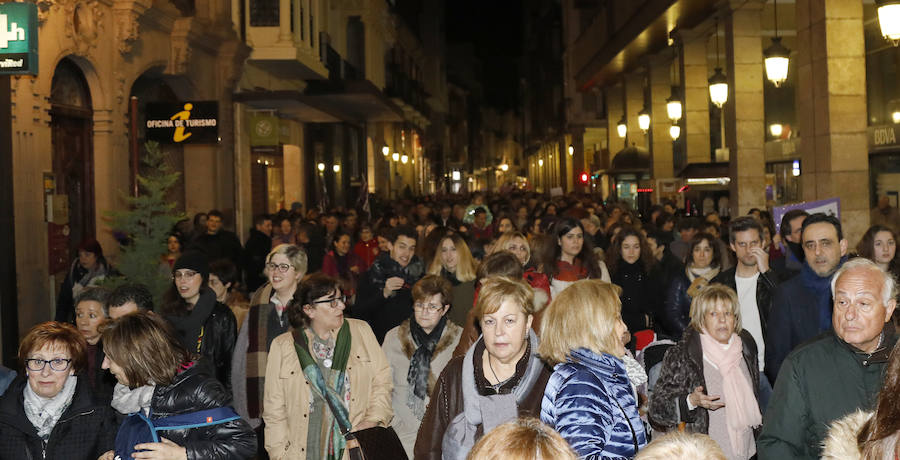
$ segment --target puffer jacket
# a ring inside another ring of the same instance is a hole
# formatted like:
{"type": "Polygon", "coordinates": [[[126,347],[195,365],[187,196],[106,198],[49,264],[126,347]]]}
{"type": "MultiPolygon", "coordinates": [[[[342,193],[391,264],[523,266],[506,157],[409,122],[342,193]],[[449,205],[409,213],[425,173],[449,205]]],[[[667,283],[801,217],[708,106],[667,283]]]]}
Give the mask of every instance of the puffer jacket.
{"type": "Polygon", "coordinates": [[[647,436],[638,411],[637,405],[623,361],[608,354],[598,355],[586,349],[580,348],[571,352],[572,361],[556,365],[545,390],[541,410],[541,420],[555,429],[568,442],[581,458],[593,459],[620,458],[633,458],[639,448],[647,444],[647,436]]]}
{"type": "MultiPolygon", "coordinates": [[[[209,361],[202,358],[178,374],[170,385],[155,387],[150,406],[151,419],[227,406],[231,404],[230,396],[224,387],[214,376],[209,361]]],[[[188,460],[243,459],[252,458],[256,453],[257,440],[254,431],[245,420],[239,419],[217,425],[179,430],[166,431],[166,438],[181,446],[185,447],[188,460]]]]}
{"type": "Polygon", "coordinates": [[[107,451],[112,450],[116,431],[116,422],[114,412],[108,405],[96,401],[91,394],[86,377],[79,377],[71,403],[60,418],[50,435],[48,442],[44,445],[35,428],[27,418],[24,411],[24,392],[28,377],[20,376],[10,386],[0,401],[0,459],[26,459],[30,460],[45,459],[94,460],[107,451]]]}
{"type": "MultiPolygon", "coordinates": [[[[692,432],[709,433],[709,410],[699,407],[688,410],[686,398],[698,386],[707,387],[703,369],[703,354],[700,335],[693,327],[688,327],[680,341],[666,352],[658,380],[650,398],[649,415],[651,423],[666,429],[674,429],[681,421],[686,423],[686,431],[692,432]]],[[[759,373],[757,347],[751,335],[745,329],[739,333],[743,346],[743,360],[749,371],[754,395],[758,401],[758,390],[759,373]]]]}

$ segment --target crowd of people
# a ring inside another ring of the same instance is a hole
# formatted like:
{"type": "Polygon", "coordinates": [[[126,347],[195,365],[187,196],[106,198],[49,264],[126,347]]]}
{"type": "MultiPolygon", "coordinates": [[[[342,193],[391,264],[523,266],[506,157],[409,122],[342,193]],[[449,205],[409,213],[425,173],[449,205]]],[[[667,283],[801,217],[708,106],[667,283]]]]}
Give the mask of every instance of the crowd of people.
{"type": "Polygon", "coordinates": [[[897,228],[874,224],[852,250],[836,217],[793,209],[776,224],[768,212],[755,209],[740,217],[680,215],[673,202],[654,206],[641,215],[619,203],[600,203],[589,196],[514,194],[434,197],[392,203],[371,216],[356,209],[302,210],[302,206],[255,218],[245,245],[223,227],[223,213],[214,210],[179,224],[160,246],[159,270],[172,278],[167,292],[157,303],[145,285],[129,282],[109,290],[102,281],[116,274],[96,239],[83,242],[63,284],[54,321],[35,325],[20,343],[18,369],[0,373],[0,458],[297,459],[407,458],[426,459],[559,458],[702,458],[730,459],[896,458],[900,450],[896,396],[900,386],[900,351],[896,351],[897,228]],[[367,451],[366,432],[397,438],[398,452],[367,451]]]}

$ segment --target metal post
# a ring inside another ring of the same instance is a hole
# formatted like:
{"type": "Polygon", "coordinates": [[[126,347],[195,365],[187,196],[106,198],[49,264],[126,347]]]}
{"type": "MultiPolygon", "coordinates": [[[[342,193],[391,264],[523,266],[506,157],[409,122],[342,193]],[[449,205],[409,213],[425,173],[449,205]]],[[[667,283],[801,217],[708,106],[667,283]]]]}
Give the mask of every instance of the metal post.
{"type": "Polygon", "coordinates": [[[0,227],[5,229],[4,238],[0,238],[0,254],[4,254],[0,261],[0,351],[2,351],[3,362],[9,367],[15,368],[15,356],[18,346],[18,324],[15,238],[13,169],[11,84],[9,75],[0,75],[0,227]]]}
{"type": "Polygon", "coordinates": [[[133,196],[137,198],[139,194],[138,175],[139,165],[138,128],[138,98],[135,96],[131,96],[130,101],[130,139],[131,161],[131,179],[133,186],[133,196]]]}

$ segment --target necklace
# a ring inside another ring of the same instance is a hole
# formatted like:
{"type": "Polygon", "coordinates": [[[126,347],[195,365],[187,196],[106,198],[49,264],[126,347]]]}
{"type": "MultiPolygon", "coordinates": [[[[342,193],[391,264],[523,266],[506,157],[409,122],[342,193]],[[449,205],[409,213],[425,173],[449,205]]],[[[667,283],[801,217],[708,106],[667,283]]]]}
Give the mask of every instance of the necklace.
{"type": "Polygon", "coordinates": [[[492,385],[493,388],[495,386],[498,387],[504,382],[501,382],[494,370],[492,366],[491,357],[489,353],[488,354],[488,359],[489,367],[494,377],[497,382],[495,385],[492,385]]]}

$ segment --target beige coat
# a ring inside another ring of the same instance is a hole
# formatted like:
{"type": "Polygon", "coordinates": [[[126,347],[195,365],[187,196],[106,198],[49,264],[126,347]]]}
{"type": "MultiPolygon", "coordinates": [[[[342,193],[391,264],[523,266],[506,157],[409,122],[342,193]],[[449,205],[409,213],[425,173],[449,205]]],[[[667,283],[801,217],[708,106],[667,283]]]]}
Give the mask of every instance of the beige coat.
{"type": "MultiPolygon", "coordinates": [[[[268,356],[266,374],[263,419],[265,423],[265,448],[273,460],[283,459],[302,460],[306,458],[307,435],[311,394],[311,388],[302,370],[294,346],[293,335],[289,332],[277,337],[272,343],[268,356]]],[[[392,379],[390,366],[369,325],[363,321],[348,319],[351,335],[351,348],[347,368],[350,384],[350,396],[349,413],[351,424],[356,427],[365,421],[388,426],[393,416],[391,405],[392,379]]],[[[346,449],[342,459],[347,460],[349,456],[346,449]]]]}
{"type": "MultiPolygon", "coordinates": [[[[414,414],[406,403],[408,397],[409,387],[407,380],[411,359],[416,349],[415,345],[410,332],[409,320],[405,320],[401,325],[389,330],[385,337],[383,349],[391,366],[393,374],[393,402],[394,418],[392,426],[403,444],[409,458],[413,459],[413,449],[421,421],[414,414]]],[[[444,329],[432,355],[428,380],[428,394],[430,395],[438,376],[452,357],[452,353],[458,342],[463,329],[451,321],[447,321],[444,329]]],[[[424,402],[428,403],[428,396],[424,402]]]]}

